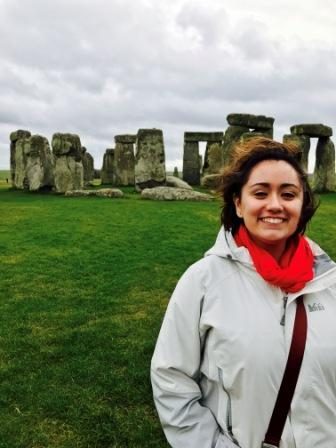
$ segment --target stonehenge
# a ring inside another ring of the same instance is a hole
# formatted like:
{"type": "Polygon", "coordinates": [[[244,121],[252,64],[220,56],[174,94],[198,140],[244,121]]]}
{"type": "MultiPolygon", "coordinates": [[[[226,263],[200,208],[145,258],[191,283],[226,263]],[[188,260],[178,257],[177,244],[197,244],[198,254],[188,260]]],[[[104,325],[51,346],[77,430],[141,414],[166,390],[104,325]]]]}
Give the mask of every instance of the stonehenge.
{"type": "Polygon", "coordinates": [[[38,135],[32,135],[28,132],[20,133],[20,138],[13,138],[13,132],[11,135],[11,162],[12,172],[11,170],[12,185],[18,189],[26,189],[32,191],[37,191],[43,189],[52,189],[54,186],[53,160],[48,141],[45,137],[38,135]]]}
{"type": "Polygon", "coordinates": [[[166,180],[165,157],[165,151],[164,147],[163,134],[162,130],[156,129],[139,129],[136,139],[135,170],[135,186],[138,191],[142,190],[145,188],[151,188],[164,185],[166,180]]]}
{"type": "MultiPolygon", "coordinates": [[[[92,182],[96,175],[100,175],[102,185],[108,184],[114,187],[133,186],[138,192],[149,188],[162,187],[173,188],[193,188],[189,185],[201,185],[212,190],[218,184],[220,169],[230,162],[232,150],[236,143],[257,136],[273,137],[274,118],[261,115],[231,113],[227,117],[228,126],[225,131],[195,132],[184,132],[183,151],[182,181],[179,177],[178,167],[174,167],[174,176],[167,176],[165,164],[165,149],[163,133],[161,129],[139,129],[136,134],[119,134],[114,136],[114,147],[106,149],[101,170],[95,170],[93,158],[82,145],[79,135],[66,133],[56,133],[52,136],[51,145],[52,151],[46,138],[37,134],[33,136],[29,130],[18,130],[10,133],[10,177],[13,188],[34,191],[46,189],[60,193],[81,191],[92,182]],[[199,148],[200,142],[206,142],[203,164],[199,148]]],[[[315,164],[311,181],[314,192],[336,191],[335,158],[335,148],[331,139],[333,132],[331,127],[318,123],[307,124],[296,124],[290,127],[290,133],[283,135],[283,142],[295,144],[300,150],[300,163],[307,172],[312,137],[317,139],[315,164]]]]}
{"type": "Polygon", "coordinates": [[[297,124],[290,127],[291,134],[284,135],[283,140],[285,142],[290,142],[296,144],[301,150],[301,162],[306,172],[308,168],[308,158],[310,147],[310,138],[317,138],[316,154],[314,171],[313,175],[312,184],[313,191],[320,193],[332,191],[336,191],[335,158],[335,148],[331,138],[333,132],[331,127],[320,124],[311,123],[309,124],[297,124]]]}
{"type": "Polygon", "coordinates": [[[84,185],[84,174],[82,158],[82,151],[81,142],[79,136],[75,134],[63,133],[55,133],[52,138],[52,147],[54,158],[54,165],[55,187],[56,192],[60,193],[64,193],[69,190],[75,190],[82,189],[84,185]]]}
{"type": "Polygon", "coordinates": [[[52,137],[52,152],[47,138],[40,135],[33,135],[28,131],[18,130],[10,134],[10,162],[12,186],[17,189],[33,191],[38,191],[46,189],[61,193],[71,190],[83,188],[84,182],[87,184],[93,179],[94,175],[93,158],[81,144],[79,136],[74,134],[69,134],[55,133],[52,137]]]}
{"type": "Polygon", "coordinates": [[[231,113],[227,117],[227,121],[229,125],[225,132],[223,145],[224,161],[225,164],[230,161],[231,153],[234,146],[241,138],[247,138],[250,136],[264,135],[266,137],[273,138],[273,130],[274,118],[261,115],[231,113]]]}
{"type": "Polygon", "coordinates": [[[191,185],[200,185],[200,181],[201,161],[199,151],[199,142],[203,141],[207,142],[203,168],[203,174],[212,174],[217,172],[224,163],[222,144],[223,138],[223,132],[185,132],[184,135],[183,170],[183,180],[187,182],[191,185]]]}

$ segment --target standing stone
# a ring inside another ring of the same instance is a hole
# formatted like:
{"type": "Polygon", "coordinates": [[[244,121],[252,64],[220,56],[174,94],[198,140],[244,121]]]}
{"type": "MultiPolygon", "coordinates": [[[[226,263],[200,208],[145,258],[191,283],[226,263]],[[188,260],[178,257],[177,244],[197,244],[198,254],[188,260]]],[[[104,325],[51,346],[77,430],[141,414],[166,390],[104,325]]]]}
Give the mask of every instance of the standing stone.
{"type": "Polygon", "coordinates": [[[103,159],[103,165],[101,171],[101,184],[114,184],[114,178],[115,180],[114,173],[114,148],[108,148],[110,149],[106,149],[103,159]]]}
{"type": "Polygon", "coordinates": [[[191,141],[184,141],[183,164],[183,180],[191,185],[200,185],[200,167],[201,167],[199,151],[199,145],[198,141],[194,141],[190,142],[191,141]]]}
{"type": "Polygon", "coordinates": [[[223,149],[221,142],[208,142],[206,146],[204,160],[203,170],[202,175],[214,174],[218,173],[224,164],[223,149]]]}
{"type": "Polygon", "coordinates": [[[26,159],[26,179],[27,185],[30,191],[36,191],[42,189],[52,189],[54,186],[54,160],[50,148],[48,140],[44,137],[39,135],[35,135],[23,140],[24,151],[26,159]]]}
{"type": "Polygon", "coordinates": [[[301,156],[300,157],[300,162],[303,168],[307,173],[308,171],[308,159],[310,147],[310,139],[308,136],[304,135],[287,134],[283,136],[283,143],[288,144],[286,143],[293,144],[299,148],[301,156]]]}
{"type": "Polygon", "coordinates": [[[116,142],[114,153],[115,178],[114,181],[115,185],[122,186],[127,186],[135,184],[135,159],[134,154],[133,143],[116,142]]]}
{"type": "Polygon", "coordinates": [[[137,191],[146,188],[151,188],[162,185],[164,184],[166,179],[165,160],[165,154],[163,136],[162,130],[154,129],[139,129],[137,135],[136,144],[135,167],[135,183],[137,191]]]}
{"type": "Polygon", "coordinates": [[[316,159],[314,172],[313,179],[313,190],[316,192],[329,192],[336,191],[335,161],[335,149],[334,145],[332,141],[329,137],[319,137],[316,150],[316,159]]]}
{"type": "Polygon", "coordinates": [[[15,187],[15,180],[16,162],[15,147],[18,140],[22,138],[27,138],[31,136],[30,132],[26,130],[19,130],[12,132],[10,135],[10,175],[12,186],[15,187]]]}
{"type": "Polygon", "coordinates": [[[82,159],[82,148],[80,139],[78,135],[66,133],[55,133],[52,138],[52,147],[55,160],[55,186],[56,192],[63,193],[69,190],[75,190],[82,189],[84,184],[83,166],[82,159]]]}
{"type": "Polygon", "coordinates": [[[91,154],[87,152],[86,148],[82,146],[82,155],[83,171],[84,185],[88,185],[94,178],[94,160],[91,154]]]}
{"type": "Polygon", "coordinates": [[[179,178],[178,166],[177,168],[176,166],[174,167],[173,176],[179,178]]]}
{"type": "Polygon", "coordinates": [[[244,133],[249,132],[249,128],[245,126],[230,125],[226,130],[224,135],[223,150],[223,160],[224,164],[226,164],[230,162],[233,149],[237,142],[239,142],[240,138],[244,133]]]}

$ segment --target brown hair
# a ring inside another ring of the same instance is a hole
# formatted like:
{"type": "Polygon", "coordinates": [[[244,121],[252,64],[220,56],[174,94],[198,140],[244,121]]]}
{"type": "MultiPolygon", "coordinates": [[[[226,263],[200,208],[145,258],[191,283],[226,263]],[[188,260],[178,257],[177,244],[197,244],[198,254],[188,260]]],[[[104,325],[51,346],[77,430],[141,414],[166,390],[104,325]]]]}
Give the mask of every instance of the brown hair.
{"type": "Polygon", "coordinates": [[[240,197],[241,190],[247,181],[253,167],[263,160],[283,160],[290,164],[296,171],[302,184],[303,190],[303,203],[301,217],[295,234],[303,234],[309,221],[316,211],[318,204],[309,185],[307,175],[299,162],[302,154],[296,145],[288,143],[281,143],[265,137],[254,137],[238,144],[234,147],[229,165],[222,170],[220,177],[220,183],[218,188],[218,192],[224,201],[221,214],[221,221],[224,226],[225,230],[230,230],[234,235],[243,220],[237,216],[234,201],[234,197],[240,197]]]}

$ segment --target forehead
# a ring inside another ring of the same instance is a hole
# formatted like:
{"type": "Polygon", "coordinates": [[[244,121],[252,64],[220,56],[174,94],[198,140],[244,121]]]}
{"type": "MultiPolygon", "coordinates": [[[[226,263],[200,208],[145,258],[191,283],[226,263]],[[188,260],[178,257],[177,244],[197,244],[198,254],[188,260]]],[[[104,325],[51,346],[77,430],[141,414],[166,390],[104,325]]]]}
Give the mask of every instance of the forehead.
{"type": "Polygon", "coordinates": [[[283,160],[264,160],[255,165],[251,170],[248,177],[246,184],[250,185],[257,183],[280,184],[293,184],[301,187],[301,182],[298,174],[294,167],[287,162],[283,160]]]}

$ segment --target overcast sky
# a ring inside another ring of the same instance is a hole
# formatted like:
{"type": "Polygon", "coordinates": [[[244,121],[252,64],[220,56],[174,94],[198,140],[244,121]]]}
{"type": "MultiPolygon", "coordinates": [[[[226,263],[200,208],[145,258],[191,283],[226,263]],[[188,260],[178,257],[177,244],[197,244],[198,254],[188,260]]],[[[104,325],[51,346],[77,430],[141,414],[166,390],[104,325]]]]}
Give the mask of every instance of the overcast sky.
{"type": "Polygon", "coordinates": [[[136,133],[139,128],[158,128],[163,129],[168,169],[176,165],[182,168],[183,131],[223,131],[227,128],[226,116],[233,112],[260,114],[274,117],[275,138],[281,140],[291,125],[301,123],[323,123],[336,129],[336,1],[329,0],[141,0],[0,0],[0,169],[9,167],[9,133],[17,129],[28,129],[34,134],[44,135],[50,140],[54,132],[70,132],[79,134],[82,144],[94,156],[96,168],[100,168],[105,149],[114,146],[114,136],[123,133],[136,133]]]}

